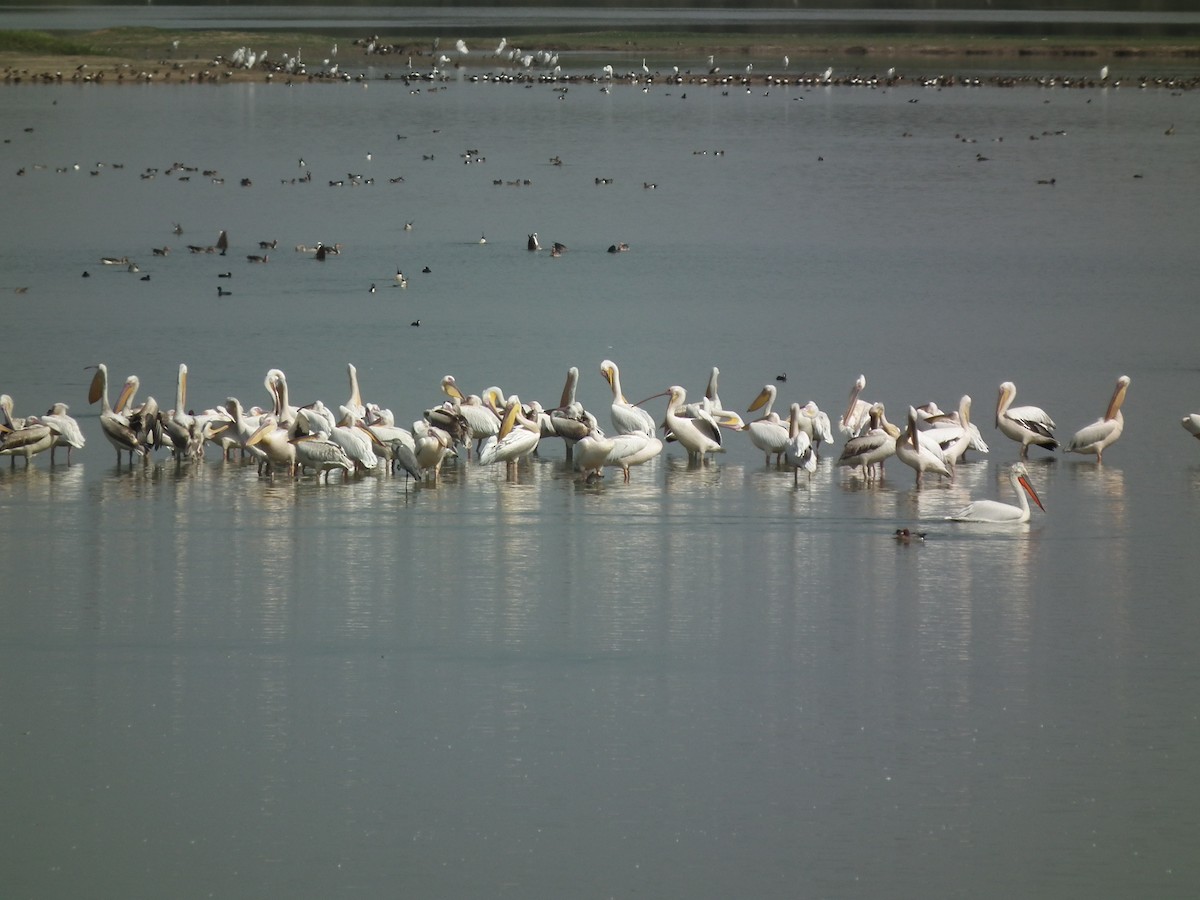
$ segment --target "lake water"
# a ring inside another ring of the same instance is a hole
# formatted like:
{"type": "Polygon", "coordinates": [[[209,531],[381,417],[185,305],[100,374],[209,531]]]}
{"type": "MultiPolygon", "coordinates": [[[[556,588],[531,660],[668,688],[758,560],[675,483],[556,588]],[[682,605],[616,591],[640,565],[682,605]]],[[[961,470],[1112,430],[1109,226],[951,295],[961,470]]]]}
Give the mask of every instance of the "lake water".
{"type": "Polygon", "coordinates": [[[1193,897],[1197,889],[1199,617],[1191,555],[1200,544],[1200,447],[1178,424],[1198,408],[1200,95],[1159,89],[722,88],[471,84],[466,74],[445,84],[11,87],[3,91],[0,385],[24,415],[67,401],[89,440],[70,464],[0,465],[0,754],[8,776],[0,822],[5,896],[822,897],[1193,897]],[[510,484],[501,469],[451,463],[438,486],[385,477],[270,482],[239,462],[118,466],[85,396],[95,362],[172,406],[177,364],[190,366],[189,405],[266,404],[265,370],[286,369],[294,401],[345,402],[347,362],[356,364],[365,394],[410,423],[438,401],[444,373],[476,393],[491,383],[554,406],[568,366],[582,369],[580,398],[608,426],[611,396],[597,369],[614,358],[633,401],[678,383],[698,395],[716,364],[725,405],[742,409],[781,372],[780,405],[812,399],[836,417],[858,372],[897,422],[908,405],[969,395],[991,452],[920,491],[899,461],[870,486],[835,466],[837,446],[799,487],[735,433],[715,462],[695,470],[675,447],[623,483],[578,484],[553,443],[510,484]],[[1031,476],[1047,508],[1024,527],[986,531],[941,520],[973,497],[1004,498],[1017,447],[991,427],[999,382],[1053,413],[1063,437],[1099,416],[1120,373],[1131,375],[1126,432],[1103,462],[1032,451],[1031,476]],[[571,248],[559,259],[524,249],[532,231],[571,248]],[[322,264],[291,248],[320,241],[346,248],[322,264]],[[187,253],[228,230],[229,256],[187,253]],[[130,256],[142,274],[100,264],[101,256],[130,256]],[[925,543],[897,544],[899,526],[928,531],[925,543]],[[267,266],[245,261],[275,239],[267,266]],[[353,172],[374,182],[330,187],[353,172]]]}

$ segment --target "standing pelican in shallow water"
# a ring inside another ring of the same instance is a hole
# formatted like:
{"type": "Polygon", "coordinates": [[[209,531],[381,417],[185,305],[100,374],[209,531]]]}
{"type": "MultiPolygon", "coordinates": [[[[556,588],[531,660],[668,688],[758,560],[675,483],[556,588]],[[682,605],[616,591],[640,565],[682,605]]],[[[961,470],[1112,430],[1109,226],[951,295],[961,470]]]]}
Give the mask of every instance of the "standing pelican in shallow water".
{"type": "Polygon", "coordinates": [[[748,408],[748,413],[762,409],[761,417],[744,424],[743,430],[748,431],[751,443],[765,455],[767,466],[774,454],[778,463],[789,441],[789,430],[784,425],[778,414],[773,412],[772,408],[776,398],[776,387],[772,384],[766,384],[748,408]]]}
{"type": "Polygon", "coordinates": [[[509,398],[498,433],[485,441],[479,453],[479,462],[484,465],[489,465],[499,462],[505,462],[507,474],[510,478],[515,474],[518,461],[531,455],[537,448],[540,441],[541,431],[538,423],[528,419],[522,414],[520,398],[514,395],[509,398]]]}
{"type": "MultiPolygon", "coordinates": [[[[719,368],[714,366],[711,371],[704,397],[696,407],[709,415],[721,426],[734,430],[743,430],[745,424],[737,412],[723,407],[718,390],[719,368]]],[[[688,415],[695,415],[689,408],[688,415]]]]}
{"type": "Polygon", "coordinates": [[[682,386],[672,385],[665,393],[669,399],[664,421],[664,426],[687,451],[690,463],[699,464],[703,462],[705,454],[723,452],[724,448],[721,443],[720,429],[710,416],[695,418],[689,418],[679,415],[680,410],[686,401],[686,391],[682,386]]]}
{"type": "Polygon", "coordinates": [[[32,457],[54,446],[56,438],[55,432],[47,425],[42,423],[38,417],[29,417],[22,428],[10,431],[7,427],[0,429],[0,456],[9,456],[14,467],[17,455],[23,457],[27,468],[32,457]]]}
{"type": "MultiPolygon", "coordinates": [[[[88,397],[89,404],[101,402],[100,423],[105,436],[117,451],[118,466],[121,461],[121,452],[128,452],[131,465],[134,454],[143,456],[145,452],[139,437],[131,427],[129,418],[110,405],[108,395],[108,374],[106,365],[102,363],[95,367],[97,371],[90,386],[88,397]]],[[[131,399],[136,389],[136,383],[132,377],[126,381],[118,400],[118,410],[122,409],[131,399]]]]}
{"type": "Polygon", "coordinates": [[[883,479],[885,461],[896,453],[896,445],[901,433],[897,427],[886,421],[883,404],[875,403],[869,411],[869,426],[863,434],[849,439],[844,446],[837,464],[839,467],[862,468],[864,477],[870,481],[875,477],[874,466],[878,464],[878,478],[883,479]]]}
{"type": "Polygon", "coordinates": [[[197,426],[196,417],[187,411],[186,402],[188,370],[186,364],[181,363],[178,369],[175,407],[162,416],[163,428],[173,448],[173,455],[180,461],[187,459],[200,459],[203,455],[203,435],[197,426]]]}
{"type": "Polygon", "coordinates": [[[860,374],[855,381],[850,394],[847,408],[839,423],[839,430],[851,438],[861,435],[867,426],[872,404],[860,398],[861,392],[865,389],[866,379],[864,374],[860,374]]]}
{"type": "Polygon", "coordinates": [[[601,362],[600,372],[612,389],[613,399],[611,410],[612,423],[617,434],[623,434],[639,432],[651,436],[655,436],[656,424],[652,416],[643,409],[630,403],[623,394],[618,366],[613,362],[607,359],[601,362]]]}
{"type": "Polygon", "coordinates": [[[1019,501],[1019,506],[999,502],[992,500],[976,500],[963,509],[947,518],[953,521],[996,524],[1021,524],[1029,521],[1031,512],[1026,493],[1044,512],[1044,507],[1035,490],[1028,480],[1028,471],[1023,462],[1017,462],[1010,468],[1009,481],[1019,501]]]}
{"type": "Polygon", "coordinates": [[[793,403],[790,408],[789,429],[789,436],[784,448],[784,456],[789,466],[793,467],[794,473],[794,484],[798,484],[798,477],[801,467],[810,474],[816,469],[817,459],[808,434],[801,429],[802,407],[797,403],[793,403]]]}
{"type": "Polygon", "coordinates": [[[71,450],[81,448],[85,445],[86,441],[75,419],[68,415],[68,405],[57,401],[45,415],[38,417],[39,421],[50,428],[55,434],[55,440],[50,450],[52,465],[54,461],[55,448],[63,445],[67,448],[67,463],[70,464],[71,450]]]}
{"type": "Polygon", "coordinates": [[[1084,454],[1096,454],[1097,463],[1101,462],[1103,450],[1120,438],[1123,428],[1123,417],[1120,409],[1130,382],[1129,376],[1122,375],[1118,379],[1112,396],[1103,417],[1078,431],[1064,449],[1064,452],[1074,452],[1084,454]]]}
{"type": "Polygon", "coordinates": [[[1053,434],[1056,425],[1049,415],[1042,409],[1030,406],[1012,407],[1011,404],[1016,394],[1015,384],[1007,381],[1000,384],[996,414],[996,427],[1004,435],[1021,444],[1021,459],[1027,458],[1029,444],[1036,444],[1052,451],[1058,448],[1058,443],[1053,434]]]}
{"type": "MultiPolygon", "coordinates": [[[[441,390],[450,397],[454,412],[461,416],[466,423],[469,433],[468,438],[475,441],[475,452],[477,457],[484,441],[488,438],[498,434],[501,424],[501,418],[477,395],[466,395],[459,389],[453,375],[447,375],[442,378],[441,390]]],[[[467,448],[468,458],[470,457],[470,446],[468,442],[467,448]]]]}
{"type": "Polygon", "coordinates": [[[914,469],[916,474],[915,483],[918,489],[922,486],[924,472],[930,471],[952,479],[953,473],[946,463],[944,455],[939,445],[931,437],[921,440],[929,433],[919,431],[917,427],[917,415],[914,407],[908,407],[907,429],[902,440],[896,440],[895,455],[904,463],[914,469]]]}
{"type": "Polygon", "coordinates": [[[630,482],[630,471],[632,466],[641,465],[655,458],[662,452],[664,445],[661,439],[653,435],[647,435],[641,432],[613,436],[613,448],[606,457],[605,466],[618,467],[623,470],[623,482],[630,482]]]}

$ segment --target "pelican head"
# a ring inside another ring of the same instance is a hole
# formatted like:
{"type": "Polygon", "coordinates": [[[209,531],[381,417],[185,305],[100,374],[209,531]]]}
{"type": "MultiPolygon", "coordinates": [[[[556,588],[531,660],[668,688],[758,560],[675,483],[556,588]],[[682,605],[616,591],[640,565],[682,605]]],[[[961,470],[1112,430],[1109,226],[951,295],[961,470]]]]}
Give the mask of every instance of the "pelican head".
{"type": "Polygon", "coordinates": [[[1011,404],[1016,395],[1016,388],[1014,383],[1010,381],[1005,381],[999,387],[998,398],[996,412],[996,427],[999,427],[999,423],[1000,419],[1011,404]]]}
{"type": "Polygon", "coordinates": [[[521,401],[517,395],[513,395],[508,399],[497,438],[502,440],[505,437],[512,431],[521,415],[521,401]]]}
{"type": "Polygon", "coordinates": [[[619,371],[617,365],[609,359],[601,362],[600,371],[605,380],[618,396],[623,399],[623,395],[620,390],[619,371]]]}
{"type": "MultiPolygon", "coordinates": [[[[97,369],[89,388],[88,401],[90,405],[100,400],[107,386],[107,369],[105,363],[87,367],[97,369]]],[[[0,403],[11,417],[12,399],[4,394],[0,400],[7,398],[7,405],[0,403]]]]}
{"type": "Polygon", "coordinates": [[[567,377],[560,400],[559,409],[564,409],[574,402],[576,394],[579,377],[579,369],[573,366],[568,369],[567,377]]]}
{"type": "Polygon", "coordinates": [[[864,374],[860,374],[855,381],[851,391],[849,400],[846,412],[843,416],[843,424],[848,425],[855,408],[859,396],[866,386],[866,379],[864,374]]]}
{"type": "Polygon", "coordinates": [[[461,391],[457,386],[455,379],[452,375],[447,375],[442,378],[441,387],[444,393],[451,397],[461,401],[466,399],[461,391]]]}
{"type": "Polygon", "coordinates": [[[769,403],[773,404],[777,391],[774,385],[767,385],[764,386],[760,393],[748,408],[747,412],[752,412],[756,411],[769,403]]]}
{"type": "Polygon", "coordinates": [[[139,377],[131,375],[126,380],[118,397],[113,411],[120,412],[125,410],[126,406],[131,404],[134,396],[135,396],[140,385],[139,377]]]}
{"type": "Polygon", "coordinates": [[[1037,506],[1044,511],[1046,510],[1037,493],[1028,479],[1029,474],[1026,465],[1020,461],[1012,465],[1010,477],[1017,484],[1024,489],[1037,506]]]}
{"type": "Polygon", "coordinates": [[[1105,420],[1111,420],[1116,417],[1124,401],[1126,393],[1131,381],[1130,376],[1123,375],[1118,378],[1115,389],[1105,414],[1105,420]]]}

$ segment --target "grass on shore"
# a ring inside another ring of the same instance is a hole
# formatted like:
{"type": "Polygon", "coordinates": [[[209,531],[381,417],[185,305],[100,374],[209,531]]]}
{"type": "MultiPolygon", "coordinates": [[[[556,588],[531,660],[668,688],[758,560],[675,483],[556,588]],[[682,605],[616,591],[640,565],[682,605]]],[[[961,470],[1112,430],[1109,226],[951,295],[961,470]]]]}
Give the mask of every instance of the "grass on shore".
{"type": "Polygon", "coordinates": [[[90,45],[81,41],[57,37],[46,32],[30,31],[0,30],[0,53],[36,56],[58,56],[97,55],[90,45]]]}

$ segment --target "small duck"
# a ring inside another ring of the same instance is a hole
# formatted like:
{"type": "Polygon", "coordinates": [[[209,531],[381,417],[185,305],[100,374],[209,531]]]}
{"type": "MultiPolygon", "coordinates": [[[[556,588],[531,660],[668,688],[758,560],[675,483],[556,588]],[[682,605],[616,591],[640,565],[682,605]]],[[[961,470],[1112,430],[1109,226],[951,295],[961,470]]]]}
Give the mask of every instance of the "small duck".
{"type": "Polygon", "coordinates": [[[907,544],[915,542],[924,542],[926,537],[926,533],[913,531],[907,528],[896,529],[894,536],[895,540],[899,543],[907,544]]]}

